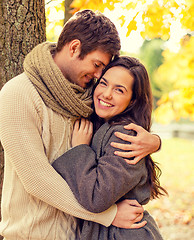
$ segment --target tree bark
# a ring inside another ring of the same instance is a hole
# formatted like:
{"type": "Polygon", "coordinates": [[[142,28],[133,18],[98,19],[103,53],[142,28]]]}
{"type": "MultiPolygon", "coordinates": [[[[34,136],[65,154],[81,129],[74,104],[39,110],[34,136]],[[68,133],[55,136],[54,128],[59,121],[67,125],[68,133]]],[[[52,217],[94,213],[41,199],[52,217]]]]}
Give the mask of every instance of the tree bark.
{"type": "Polygon", "coordinates": [[[46,40],[46,36],[45,32],[46,28],[45,21],[45,9],[44,0],[5,0],[1,0],[0,11],[1,15],[0,42],[1,68],[1,87],[10,79],[22,72],[23,68],[22,64],[25,56],[31,49],[39,43],[46,40]]]}
{"type": "MultiPolygon", "coordinates": [[[[29,52],[38,44],[46,40],[46,30],[45,9],[45,5],[44,0],[0,0],[0,90],[6,82],[15,76],[23,72],[23,62],[25,55],[29,52]]],[[[0,187],[2,186],[3,166],[3,149],[0,145],[0,187]]],[[[1,194],[1,188],[0,190],[0,196],[1,194]]]]}

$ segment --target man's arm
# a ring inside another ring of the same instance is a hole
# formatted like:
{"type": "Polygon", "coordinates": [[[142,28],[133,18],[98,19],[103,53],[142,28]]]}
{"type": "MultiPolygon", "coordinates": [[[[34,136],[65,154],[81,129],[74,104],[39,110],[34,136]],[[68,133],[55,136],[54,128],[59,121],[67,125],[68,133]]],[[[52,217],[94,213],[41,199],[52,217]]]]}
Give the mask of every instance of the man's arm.
{"type": "Polygon", "coordinates": [[[50,164],[46,155],[42,139],[42,129],[41,120],[42,102],[38,94],[33,90],[32,93],[28,83],[22,81],[22,77],[17,80],[13,85],[11,81],[0,91],[0,137],[2,145],[6,154],[6,161],[10,161],[13,167],[14,174],[16,174],[19,180],[25,190],[27,195],[29,194],[53,207],[73,216],[102,224],[102,225],[109,226],[115,217],[117,209],[116,205],[112,206],[104,212],[96,214],[89,212],[80,205],[75,198],[67,183],[53,168],[50,164]]]}
{"type": "Polygon", "coordinates": [[[131,164],[136,164],[136,163],[147,155],[155,152],[159,150],[161,146],[161,140],[159,136],[155,134],[152,134],[140,126],[132,123],[130,124],[125,126],[124,128],[130,130],[134,130],[138,133],[137,134],[136,136],[127,135],[116,131],[115,135],[122,140],[130,142],[129,144],[125,144],[114,142],[111,143],[111,146],[118,148],[126,151],[115,151],[115,155],[117,155],[125,158],[129,158],[134,157],[134,160],[126,161],[131,164]]]}

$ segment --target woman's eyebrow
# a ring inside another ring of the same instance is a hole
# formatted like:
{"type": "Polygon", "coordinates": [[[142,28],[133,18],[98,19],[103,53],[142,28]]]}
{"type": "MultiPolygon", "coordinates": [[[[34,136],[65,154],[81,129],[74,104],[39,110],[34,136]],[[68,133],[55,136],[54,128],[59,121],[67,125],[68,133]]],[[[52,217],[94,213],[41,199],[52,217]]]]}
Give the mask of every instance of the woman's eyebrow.
{"type": "MultiPolygon", "coordinates": [[[[128,92],[125,86],[117,84],[114,86],[123,88],[128,92]]],[[[105,79],[107,78],[102,77],[103,80],[107,83],[109,82],[105,79]]]]}
{"type": "Polygon", "coordinates": [[[116,87],[120,87],[125,89],[127,91],[126,87],[122,85],[117,84],[116,87]]]}
{"type": "Polygon", "coordinates": [[[105,82],[109,82],[105,79],[107,78],[102,77],[102,78],[105,82]]]}

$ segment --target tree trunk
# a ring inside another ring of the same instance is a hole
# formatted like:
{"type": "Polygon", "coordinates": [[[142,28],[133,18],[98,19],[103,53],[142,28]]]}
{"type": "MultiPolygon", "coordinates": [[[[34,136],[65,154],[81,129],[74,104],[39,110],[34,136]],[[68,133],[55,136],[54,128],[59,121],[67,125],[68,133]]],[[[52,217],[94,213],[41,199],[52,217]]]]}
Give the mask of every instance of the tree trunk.
{"type": "MultiPolygon", "coordinates": [[[[33,48],[38,44],[46,40],[46,30],[45,9],[45,5],[44,0],[0,0],[0,90],[6,82],[15,76],[23,72],[23,61],[26,54],[33,48]]],[[[1,145],[0,147],[0,186],[2,186],[3,166],[3,150],[1,145]]],[[[1,188],[0,193],[1,195],[1,188]]]]}
{"type": "Polygon", "coordinates": [[[45,11],[44,0],[22,0],[1,0],[0,10],[2,14],[0,22],[1,23],[0,34],[1,37],[0,42],[1,66],[1,88],[5,82],[22,72],[23,68],[22,64],[25,56],[31,49],[39,43],[46,40],[45,29],[46,31],[45,18],[45,11]]]}
{"type": "Polygon", "coordinates": [[[65,0],[65,13],[64,24],[67,22],[72,15],[71,11],[72,9],[70,6],[73,1],[74,0],[65,0]]]}

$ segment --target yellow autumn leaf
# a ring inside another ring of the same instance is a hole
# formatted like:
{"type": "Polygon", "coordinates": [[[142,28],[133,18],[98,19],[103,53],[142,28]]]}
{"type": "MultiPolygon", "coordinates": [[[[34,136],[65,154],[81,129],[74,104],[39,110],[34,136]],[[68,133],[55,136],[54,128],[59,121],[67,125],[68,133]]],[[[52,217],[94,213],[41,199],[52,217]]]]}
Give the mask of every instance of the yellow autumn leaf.
{"type": "Polygon", "coordinates": [[[125,16],[123,14],[120,18],[119,16],[119,20],[121,21],[120,26],[121,24],[121,28],[125,23],[125,16]]]}
{"type": "Polygon", "coordinates": [[[138,1],[131,1],[124,7],[128,10],[135,9],[137,5],[138,1]]]}
{"type": "Polygon", "coordinates": [[[78,11],[86,4],[86,0],[75,0],[71,3],[70,7],[73,8],[78,9],[78,11]]]}
{"type": "Polygon", "coordinates": [[[135,16],[130,22],[128,26],[127,27],[128,30],[126,36],[127,38],[129,36],[132,30],[136,31],[137,29],[137,23],[135,19],[135,16]]]}

